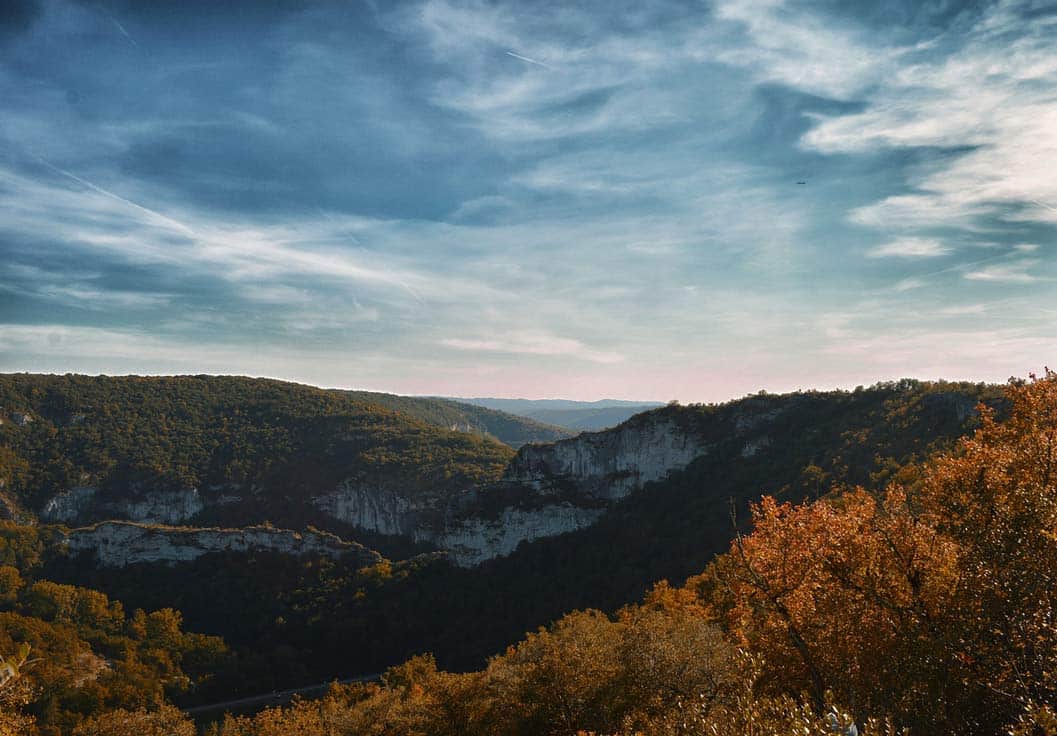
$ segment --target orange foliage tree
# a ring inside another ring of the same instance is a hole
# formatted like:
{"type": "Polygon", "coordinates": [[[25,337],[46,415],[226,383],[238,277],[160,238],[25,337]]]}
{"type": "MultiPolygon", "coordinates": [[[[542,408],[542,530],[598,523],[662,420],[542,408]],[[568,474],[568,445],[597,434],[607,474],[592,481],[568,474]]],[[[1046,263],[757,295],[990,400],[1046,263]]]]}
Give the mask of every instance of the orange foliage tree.
{"type": "Polygon", "coordinates": [[[998,732],[1026,713],[1039,724],[1053,715],[1057,635],[1054,628],[1057,564],[1057,498],[1053,466],[1057,445],[1057,374],[1047,371],[1046,376],[1008,386],[1009,418],[1003,423],[981,406],[981,427],[954,451],[933,459],[922,471],[923,482],[911,492],[895,484],[879,496],[857,489],[799,507],[765,499],[753,509],[754,532],[734,540],[731,550],[689,585],[709,598],[737,640],[764,661],[763,685],[779,692],[807,692],[819,708],[828,690],[861,712],[890,713],[914,729],[980,734],[998,732]]]}

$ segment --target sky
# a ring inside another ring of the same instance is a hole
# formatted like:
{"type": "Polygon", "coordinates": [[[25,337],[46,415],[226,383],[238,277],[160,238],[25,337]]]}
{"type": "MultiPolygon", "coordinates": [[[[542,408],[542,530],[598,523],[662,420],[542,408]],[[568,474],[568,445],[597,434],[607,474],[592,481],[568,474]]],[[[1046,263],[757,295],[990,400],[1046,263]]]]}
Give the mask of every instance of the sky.
{"type": "Polygon", "coordinates": [[[228,373],[411,394],[719,401],[759,390],[847,387],[906,377],[1003,381],[1057,362],[1057,6],[1030,2],[722,0],[711,2],[394,2],[7,0],[0,4],[0,371],[130,374],[228,373]]]}

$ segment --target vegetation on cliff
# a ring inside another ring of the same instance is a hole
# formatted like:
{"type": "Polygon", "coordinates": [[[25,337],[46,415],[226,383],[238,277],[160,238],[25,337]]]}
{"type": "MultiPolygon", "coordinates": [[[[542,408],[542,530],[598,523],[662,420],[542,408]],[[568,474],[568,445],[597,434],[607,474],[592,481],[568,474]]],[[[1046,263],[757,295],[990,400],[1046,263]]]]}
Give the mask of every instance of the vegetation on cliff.
{"type": "Polygon", "coordinates": [[[493,437],[515,448],[533,442],[552,442],[575,434],[569,429],[529,417],[450,399],[431,397],[413,397],[373,392],[349,391],[349,395],[364,402],[381,406],[416,418],[429,424],[442,428],[476,432],[493,437]]]}

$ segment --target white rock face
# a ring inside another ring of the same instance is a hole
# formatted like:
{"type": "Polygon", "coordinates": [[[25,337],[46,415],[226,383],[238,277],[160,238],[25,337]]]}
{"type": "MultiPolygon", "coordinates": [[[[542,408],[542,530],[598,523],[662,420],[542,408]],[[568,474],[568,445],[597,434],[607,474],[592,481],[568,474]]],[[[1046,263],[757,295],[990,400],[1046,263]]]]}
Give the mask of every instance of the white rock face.
{"type": "Polygon", "coordinates": [[[331,516],[365,530],[390,535],[410,535],[414,534],[413,503],[408,498],[390,490],[367,487],[352,481],[344,481],[335,491],[312,500],[315,506],[331,516]]]}
{"type": "Polygon", "coordinates": [[[18,412],[15,412],[10,415],[12,421],[19,426],[26,426],[34,421],[34,417],[30,414],[18,412]]]}
{"type": "Polygon", "coordinates": [[[300,556],[309,554],[336,557],[351,554],[358,555],[362,564],[372,564],[381,560],[379,555],[357,544],[344,541],[333,535],[256,526],[239,529],[230,529],[147,526],[130,522],[108,521],[89,527],[71,530],[66,537],[65,543],[71,553],[94,552],[101,566],[120,567],[140,562],[163,562],[171,564],[193,560],[207,553],[225,551],[238,552],[271,551],[300,556]]]}
{"type": "Polygon", "coordinates": [[[69,524],[82,523],[90,518],[113,517],[146,523],[163,524],[179,524],[190,519],[206,508],[196,488],[173,491],[147,491],[128,498],[116,500],[103,500],[99,498],[98,489],[92,486],[78,486],[55,496],[47,502],[41,513],[42,520],[69,524]]]}
{"type": "Polygon", "coordinates": [[[668,419],[655,417],[599,433],[588,433],[552,444],[523,446],[510,464],[501,483],[474,493],[409,498],[396,491],[374,488],[350,481],[312,502],[327,514],[362,529],[385,534],[409,536],[416,541],[430,543],[448,552],[455,564],[472,567],[485,560],[512,553],[519,543],[576,530],[593,524],[603,514],[607,505],[641,488],[644,483],[661,479],[706,452],[708,448],[668,419]],[[492,492],[502,492],[509,502],[505,508],[488,512],[476,510],[477,502],[492,492]]]}
{"type": "Polygon", "coordinates": [[[91,486],[77,486],[55,496],[48,501],[40,514],[45,521],[65,523],[75,522],[84,517],[93,504],[97,489],[91,486]]]}
{"type": "Polygon", "coordinates": [[[470,517],[447,525],[445,529],[437,533],[426,530],[415,530],[415,541],[428,541],[447,551],[454,564],[469,568],[492,558],[508,555],[522,542],[556,535],[586,527],[594,523],[603,512],[602,508],[581,508],[568,504],[546,506],[533,510],[524,510],[513,508],[504,509],[497,518],[470,517]]]}
{"type": "MultiPolygon", "coordinates": [[[[351,479],[310,501],[314,506],[334,518],[369,532],[407,537],[445,549],[457,565],[472,566],[491,558],[509,554],[522,542],[573,531],[593,524],[610,504],[681,468],[708,451],[708,446],[666,416],[650,415],[608,431],[584,434],[551,444],[523,446],[509,465],[500,483],[463,493],[455,489],[413,495],[351,479]]],[[[128,564],[133,561],[192,559],[211,550],[244,548],[254,544],[299,554],[290,532],[253,527],[243,530],[182,530],[159,533],[136,525],[107,523],[70,533],[71,550],[81,545],[99,550],[105,564],[128,564]]],[[[74,488],[52,499],[42,515],[49,520],[70,523],[92,518],[118,518],[171,525],[186,522],[208,506],[237,501],[238,496],[222,496],[204,502],[196,489],[172,492],[141,492],[119,501],[101,500],[93,487],[74,488]]]]}
{"type": "Polygon", "coordinates": [[[177,491],[149,492],[140,497],[131,499],[121,504],[111,504],[126,518],[135,521],[157,524],[178,524],[188,520],[204,509],[204,504],[197,489],[192,488],[177,491]]]}
{"type": "Polygon", "coordinates": [[[680,470],[696,458],[707,453],[708,447],[699,440],[685,432],[668,418],[653,416],[634,423],[599,433],[585,433],[573,438],[546,445],[528,445],[521,449],[506,471],[505,480],[531,484],[540,489],[564,482],[578,487],[582,492],[599,499],[617,500],[642,487],[645,483],[662,479],[675,470],[680,470]]]}

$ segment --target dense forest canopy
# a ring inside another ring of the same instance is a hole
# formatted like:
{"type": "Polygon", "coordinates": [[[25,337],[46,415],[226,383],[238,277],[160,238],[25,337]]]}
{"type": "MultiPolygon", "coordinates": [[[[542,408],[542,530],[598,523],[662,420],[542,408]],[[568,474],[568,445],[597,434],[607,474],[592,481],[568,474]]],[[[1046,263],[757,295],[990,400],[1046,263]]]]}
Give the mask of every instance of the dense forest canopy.
{"type": "Polygon", "coordinates": [[[516,448],[531,442],[549,442],[570,436],[575,433],[564,427],[531,417],[450,399],[431,397],[413,397],[362,391],[347,391],[349,395],[368,403],[379,405],[408,415],[442,428],[484,433],[516,448]]]}

